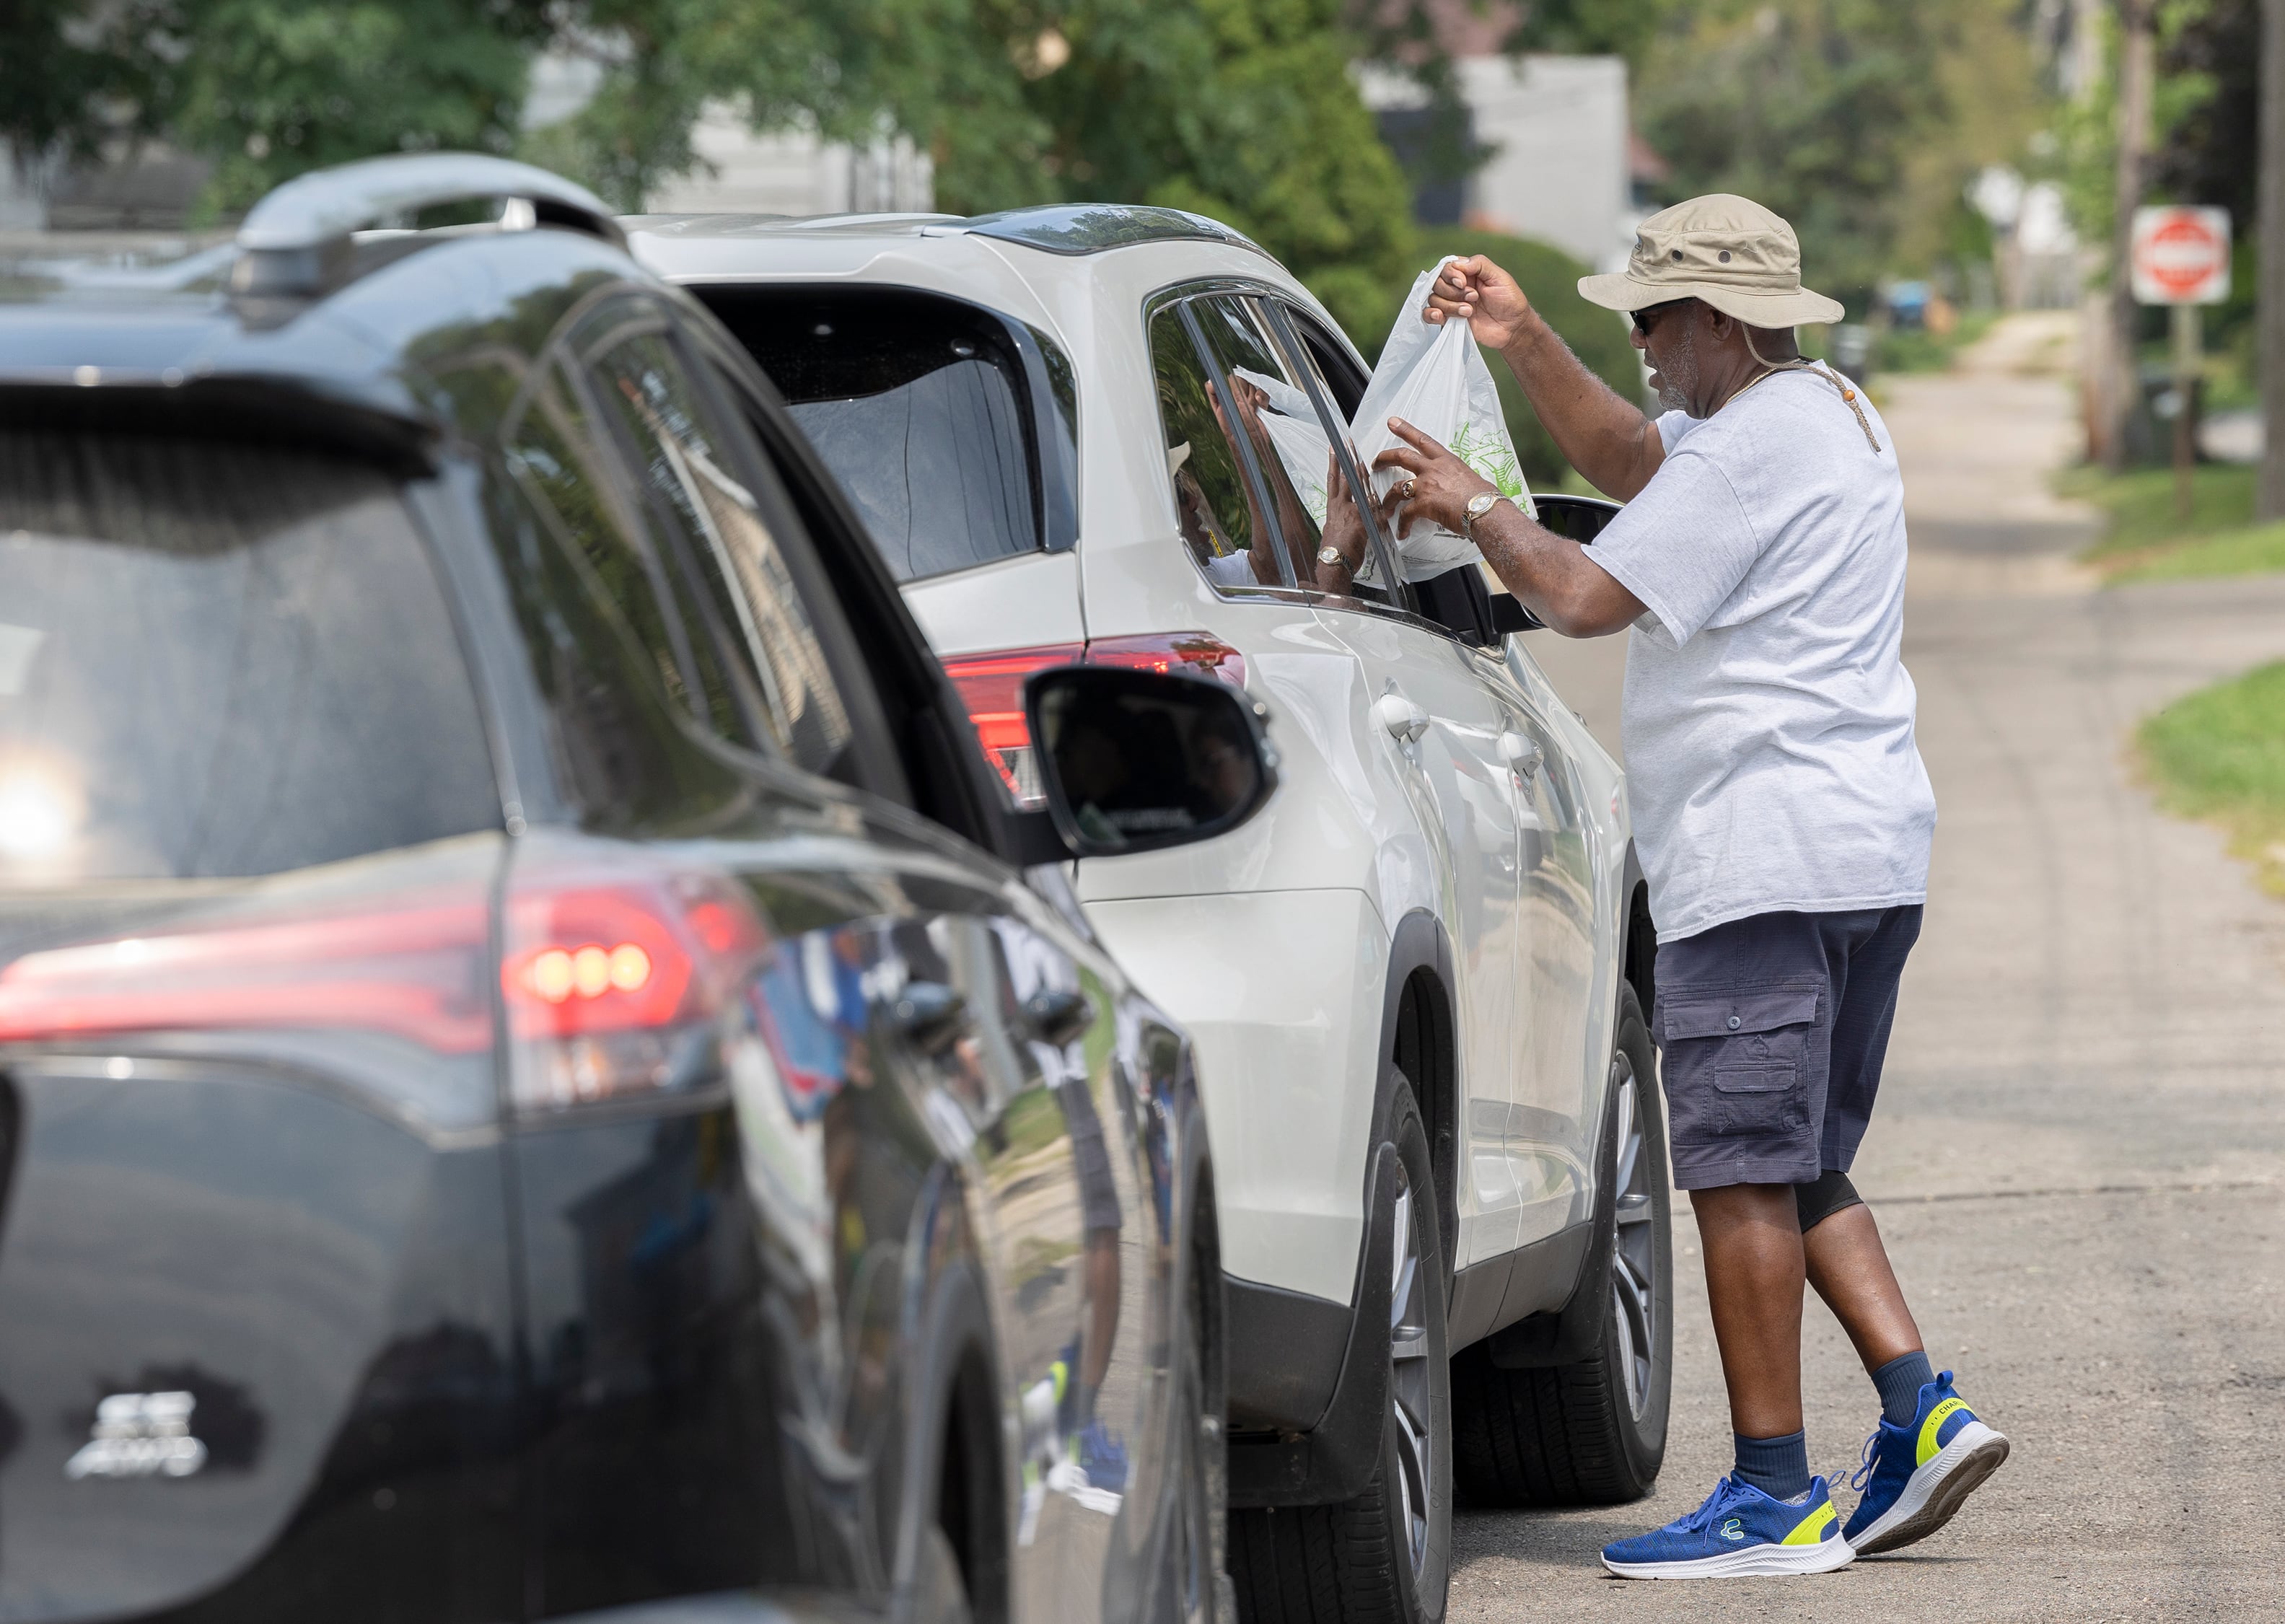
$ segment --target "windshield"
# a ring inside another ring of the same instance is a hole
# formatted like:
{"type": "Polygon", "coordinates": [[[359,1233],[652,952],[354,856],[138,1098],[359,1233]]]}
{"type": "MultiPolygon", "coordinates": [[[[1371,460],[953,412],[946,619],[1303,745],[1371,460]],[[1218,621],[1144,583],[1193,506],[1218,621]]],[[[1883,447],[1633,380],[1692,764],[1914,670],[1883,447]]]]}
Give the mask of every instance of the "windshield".
{"type": "Polygon", "coordinates": [[[0,431],[0,889],[97,880],[260,875],[499,826],[501,812],[480,718],[447,606],[396,486],[363,464],[311,452],[150,436],[0,431]]]}
{"type": "Polygon", "coordinates": [[[744,288],[697,288],[782,392],[797,423],[850,496],[884,561],[899,582],[923,579],[1068,543],[1072,528],[1069,469],[1075,455],[1075,404],[1068,361],[1045,336],[961,301],[891,288],[837,292],[744,288]]]}

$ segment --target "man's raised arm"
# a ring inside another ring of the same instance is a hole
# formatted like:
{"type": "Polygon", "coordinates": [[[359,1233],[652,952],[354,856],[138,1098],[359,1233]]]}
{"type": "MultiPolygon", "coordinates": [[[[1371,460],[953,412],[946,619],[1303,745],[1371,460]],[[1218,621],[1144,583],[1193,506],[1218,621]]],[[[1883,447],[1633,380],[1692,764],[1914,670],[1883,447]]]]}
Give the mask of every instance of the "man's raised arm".
{"type": "Polygon", "coordinates": [[[1617,395],[1583,365],[1533,308],[1515,279],[1484,255],[1454,260],[1433,284],[1425,318],[1438,325],[1451,316],[1467,319],[1478,343],[1500,351],[1567,460],[1601,491],[1620,501],[1632,499],[1663,460],[1664,446],[1653,421],[1617,395]]]}

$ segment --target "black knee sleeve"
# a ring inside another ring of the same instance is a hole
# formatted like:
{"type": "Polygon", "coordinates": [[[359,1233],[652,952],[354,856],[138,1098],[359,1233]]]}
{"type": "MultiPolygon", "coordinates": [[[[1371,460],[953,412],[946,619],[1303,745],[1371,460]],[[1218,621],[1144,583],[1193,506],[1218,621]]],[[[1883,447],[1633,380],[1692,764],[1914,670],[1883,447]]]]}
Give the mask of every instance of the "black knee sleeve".
{"type": "Polygon", "coordinates": [[[1800,1230],[1804,1234],[1836,1212],[1854,1205],[1862,1204],[1862,1199],[1844,1173],[1826,1170],[1815,1181],[1794,1185],[1800,1230]]]}

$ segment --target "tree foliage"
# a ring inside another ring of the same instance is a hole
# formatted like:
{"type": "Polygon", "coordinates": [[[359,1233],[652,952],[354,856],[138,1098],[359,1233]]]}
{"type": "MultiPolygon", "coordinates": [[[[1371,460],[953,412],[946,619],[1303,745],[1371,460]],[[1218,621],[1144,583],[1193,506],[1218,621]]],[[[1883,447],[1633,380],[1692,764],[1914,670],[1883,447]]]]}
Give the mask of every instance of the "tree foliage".
{"type": "Polygon", "coordinates": [[[1858,298],[1888,271],[1923,267],[1941,252],[1964,210],[1960,191],[1978,167],[2014,155],[2038,111],[2027,48],[2006,0],[1928,0],[1908,6],[1881,0],[1709,0],[1665,27],[1648,50],[1637,106],[1639,126],[1672,168],[1667,200],[1721,190],[1749,195],[1788,218],[1800,236],[1811,284],[1858,298]]]}

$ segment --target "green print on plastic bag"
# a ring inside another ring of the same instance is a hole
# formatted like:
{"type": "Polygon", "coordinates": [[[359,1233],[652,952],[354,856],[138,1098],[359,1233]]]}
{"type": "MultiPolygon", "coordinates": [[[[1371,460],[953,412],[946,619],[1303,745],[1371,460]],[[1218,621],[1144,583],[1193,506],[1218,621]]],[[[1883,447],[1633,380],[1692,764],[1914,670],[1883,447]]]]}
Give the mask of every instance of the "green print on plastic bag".
{"type": "Polygon", "coordinates": [[[1472,423],[1464,421],[1456,430],[1448,448],[1479,475],[1491,482],[1500,494],[1513,500],[1522,498],[1526,485],[1513,454],[1496,436],[1475,435],[1472,423]]]}
{"type": "Polygon", "coordinates": [[[1321,533],[1327,522],[1329,498],[1325,484],[1321,481],[1304,483],[1298,493],[1306,511],[1321,533]]]}

